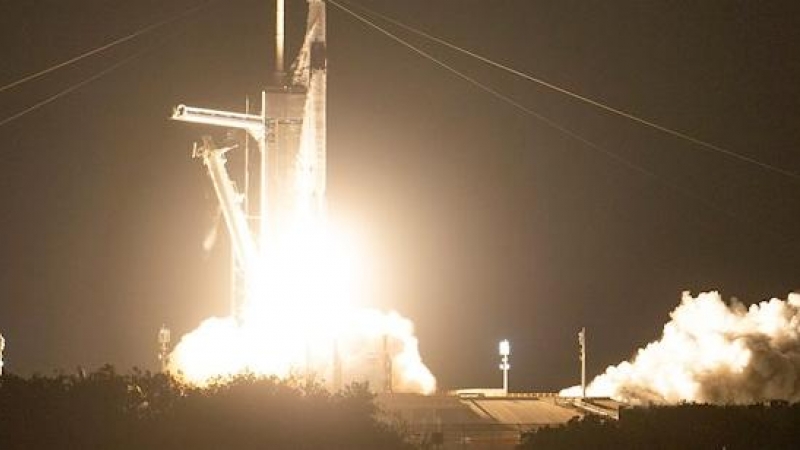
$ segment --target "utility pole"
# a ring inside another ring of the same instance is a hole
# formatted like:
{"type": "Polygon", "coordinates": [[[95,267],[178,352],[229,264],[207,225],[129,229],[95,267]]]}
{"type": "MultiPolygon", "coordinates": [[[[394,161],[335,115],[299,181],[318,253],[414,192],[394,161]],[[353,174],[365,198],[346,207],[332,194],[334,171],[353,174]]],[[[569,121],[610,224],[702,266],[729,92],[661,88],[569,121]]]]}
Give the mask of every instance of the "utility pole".
{"type": "Polygon", "coordinates": [[[586,396],[586,330],[584,326],[578,334],[578,337],[580,354],[579,356],[581,364],[581,378],[582,396],[585,400],[586,396]]]}

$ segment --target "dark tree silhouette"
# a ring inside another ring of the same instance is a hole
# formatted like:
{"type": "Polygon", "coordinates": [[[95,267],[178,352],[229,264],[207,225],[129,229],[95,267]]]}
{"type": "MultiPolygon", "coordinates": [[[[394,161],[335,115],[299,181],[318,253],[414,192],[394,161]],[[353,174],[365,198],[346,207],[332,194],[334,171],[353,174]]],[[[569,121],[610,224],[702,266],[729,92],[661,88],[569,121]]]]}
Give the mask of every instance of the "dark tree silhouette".
{"type": "Polygon", "coordinates": [[[202,389],[182,385],[169,376],[134,370],[132,374],[120,375],[110,366],[105,366],[89,375],[70,375],[36,376],[26,379],[9,374],[0,377],[0,449],[57,449],[61,448],[146,449],[402,449],[409,448],[401,433],[378,420],[373,396],[365,385],[353,385],[338,394],[329,394],[318,383],[243,376],[202,389]]]}
{"type": "Polygon", "coordinates": [[[619,421],[590,416],[572,420],[564,426],[534,430],[523,435],[521,449],[570,449],[574,448],[607,449],[614,448],[683,449],[795,449],[800,441],[800,405],[783,402],[772,402],[758,405],[739,405],[719,406],[699,404],[686,404],[675,406],[659,406],[622,409],[619,421]]]}

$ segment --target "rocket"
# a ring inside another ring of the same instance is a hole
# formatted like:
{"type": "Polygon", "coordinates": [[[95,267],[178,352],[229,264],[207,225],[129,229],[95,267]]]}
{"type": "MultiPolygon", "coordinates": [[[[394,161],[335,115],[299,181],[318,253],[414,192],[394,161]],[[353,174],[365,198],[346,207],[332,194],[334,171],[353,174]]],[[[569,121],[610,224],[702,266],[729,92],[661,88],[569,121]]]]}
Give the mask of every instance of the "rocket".
{"type": "Polygon", "coordinates": [[[309,11],[306,40],[301,55],[307,53],[308,68],[297,66],[301,73],[296,73],[296,78],[307,83],[307,93],[303,131],[303,138],[301,142],[300,169],[308,171],[308,185],[306,193],[310,198],[303,200],[310,202],[309,206],[318,214],[324,214],[325,204],[326,172],[326,104],[327,70],[325,7],[323,0],[309,0],[309,11]]]}
{"type": "MultiPolygon", "coordinates": [[[[325,17],[325,4],[323,0],[308,0],[307,28],[302,47],[289,72],[284,71],[285,0],[276,0],[276,41],[275,84],[263,92],[261,114],[253,114],[248,110],[242,113],[179,105],[174,111],[172,119],[187,122],[244,130],[259,146],[259,201],[257,227],[251,227],[250,202],[244,201],[249,195],[249,183],[245,182],[244,192],[239,192],[225,165],[225,149],[218,148],[208,139],[193,155],[203,160],[214,186],[228,230],[234,241],[235,273],[246,274],[260,266],[259,262],[272,252],[269,246],[283,241],[284,236],[299,228],[320,224],[325,219],[326,165],[326,89],[327,67],[325,17]]],[[[253,280],[260,278],[255,273],[244,277],[253,280]]]]}
{"type": "Polygon", "coordinates": [[[270,122],[269,158],[268,193],[270,204],[268,214],[273,232],[279,235],[296,221],[324,215],[325,209],[326,174],[326,87],[327,70],[325,4],[322,0],[309,0],[306,32],[300,52],[292,65],[290,76],[285,76],[283,59],[284,49],[283,0],[276,0],[276,48],[275,75],[278,85],[266,90],[266,115],[270,122]]]}

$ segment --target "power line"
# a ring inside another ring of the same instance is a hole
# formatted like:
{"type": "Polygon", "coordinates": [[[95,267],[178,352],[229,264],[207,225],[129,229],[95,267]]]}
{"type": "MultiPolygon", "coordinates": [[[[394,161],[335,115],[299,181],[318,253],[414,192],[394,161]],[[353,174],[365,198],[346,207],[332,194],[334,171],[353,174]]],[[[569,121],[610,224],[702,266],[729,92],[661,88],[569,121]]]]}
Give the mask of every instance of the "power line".
{"type": "Polygon", "coordinates": [[[0,120],[0,127],[5,125],[58,99],[96,80],[118,68],[143,54],[147,50],[149,50],[153,47],[148,47],[147,49],[136,53],[82,81],[67,88],[43,100],[38,102],[27,108],[22,110],[15,114],[4,119],[0,120]]]}
{"type": "MultiPolygon", "coordinates": [[[[49,104],[69,94],[127,64],[137,58],[152,50],[158,45],[170,38],[180,33],[180,31],[176,31],[169,34],[165,37],[157,42],[125,58],[101,71],[46,98],[10,116],[0,120],[0,127],[5,125],[25,115],[49,104]]],[[[196,7],[191,10],[194,12],[198,11],[200,7],[196,7]]],[[[201,6],[206,7],[217,0],[201,6]]],[[[176,19],[170,19],[171,22],[176,19]]]]}
{"type": "MultiPolygon", "coordinates": [[[[614,107],[533,76],[451,43],[445,40],[405,24],[385,15],[363,6],[357,5],[361,9],[407,31],[438,43],[444,46],[514,75],[603,110],[692,143],[711,151],[717,152],[793,179],[800,182],[800,173],[778,167],[773,165],[733,151],[720,146],[659,124],[614,107]]],[[[342,8],[337,2],[330,2],[336,6],[342,8]]]]}
{"type": "Polygon", "coordinates": [[[532,116],[553,128],[592,148],[605,154],[628,168],[655,178],[656,174],[626,159],[619,155],[601,147],[569,129],[518,102],[510,97],[475,79],[417,47],[371,21],[367,18],[341,5],[335,0],[327,1],[374,29],[459,77],[482,90],[510,105],[528,115],[532,116]]]}
{"type": "Polygon", "coordinates": [[[149,32],[193,14],[209,6],[218,0],[212,0],[212,1],[201,4],[174,16],[142,28],[135,32],[121,38],[119,38],[94,49],[35,73],[31,74],[4,86],[0,87],[0,93],[25,83],[41,77],[47,74],[77,62],[88,57],[99,53],[118,45],[136,38],[149,32]]]}
{"type": "MultiPolygon", "coordinates": [[[[340,4],[337,0],[326,0],[331,4],[368,26],[393,40],[471,84],[499,99],[526,114],[534,117],[549,126],[616,161],[631,170],[660,183],[678,194],[695,201],[725,216],[744,223],[742,219],[714,203],[674,183],[668,182],[654,172],[642,166],[600,146],[569,129],[531,109],[502,93],[460,71],[382,27],[365,17],[340,4]]],[[[785,236],[773,230],[761,227],[760,229],[782,240],[788,240],[785,236]]]]}

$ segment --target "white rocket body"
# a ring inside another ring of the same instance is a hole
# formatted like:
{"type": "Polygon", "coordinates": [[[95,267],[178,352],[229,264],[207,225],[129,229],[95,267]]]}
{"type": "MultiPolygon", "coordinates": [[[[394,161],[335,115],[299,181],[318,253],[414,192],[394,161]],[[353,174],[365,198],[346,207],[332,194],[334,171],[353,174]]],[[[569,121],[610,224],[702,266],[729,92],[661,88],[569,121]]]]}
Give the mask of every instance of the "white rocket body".
{"type": "Polygon", "coordinates": [[[325,7],[323,0],[309,0],[309,8],[307,30],[303,45],[294,66],[293,81],[294,86],[303,86],[306,91],[300,146],[296,163],[296,187],[299,194],[297,200],[301,213],[323,214],[325,206],[326,176],[326,95],[327,73],[325,7]]]}

